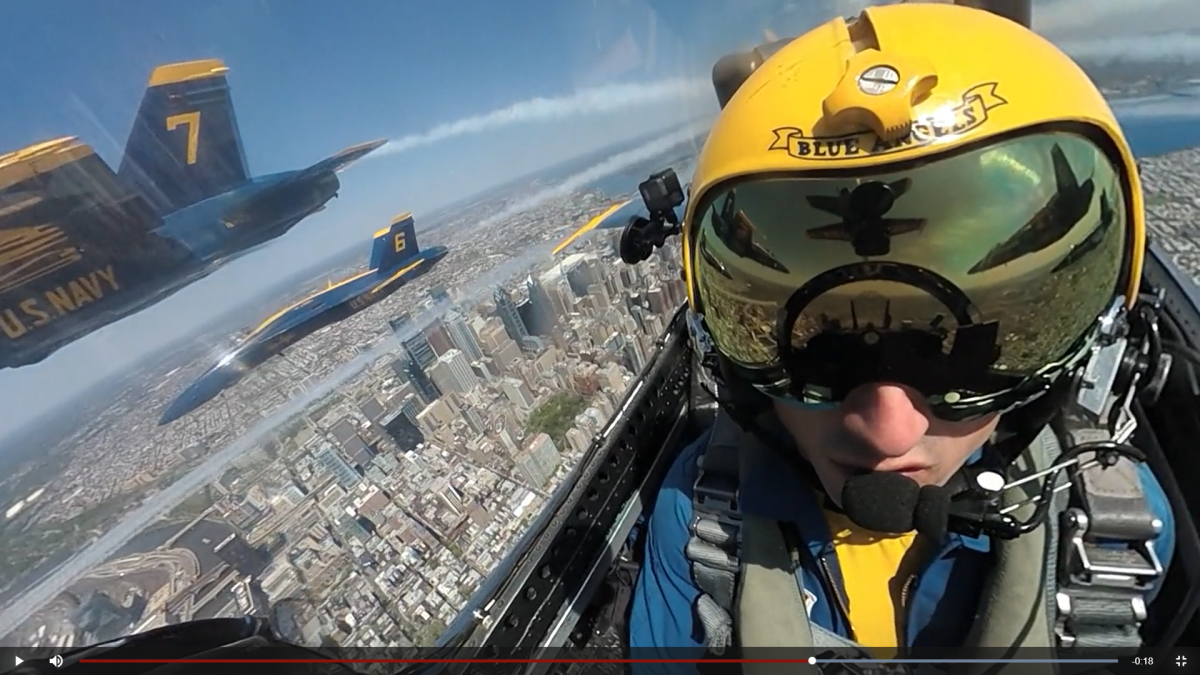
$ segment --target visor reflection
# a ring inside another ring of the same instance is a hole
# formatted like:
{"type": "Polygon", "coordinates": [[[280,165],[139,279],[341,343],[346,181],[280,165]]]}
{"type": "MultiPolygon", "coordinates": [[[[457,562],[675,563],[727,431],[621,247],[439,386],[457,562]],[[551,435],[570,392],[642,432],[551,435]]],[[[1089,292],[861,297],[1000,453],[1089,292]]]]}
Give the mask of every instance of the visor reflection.
{"type": "MultiPolygon", "coordinates": [[[[797,317],[791,340],[795,350],[804,350],[814,337],[831,333],[918,330],[941,336],[943,353],[950,354],[959,325],[952,310],[923,288],[870,275],[871,263],[891,263],[924,269],[948,280],[970,301],[973,323],[996,323],[999,352],[991,370],[1017,381],[1066,358],[1112,300],[1120,276],[1126,230],[1126,207],[1120,177],[1101,150],[1083,137],[1065,133],[1045,133],[1017,138],[920,166],[904,173],[838,178],[787,177],[745,181],[719,191],[700,205],[693,266],[705,321],[717,347],[737,365],[760,372],[764,380],[785,378],[774,333],[787,299],[822,274],[847,265],[868,271],[816,296],[797,317]]],[[[830,382],[808,382],[812,386],[834,388],[830,382]]]]}

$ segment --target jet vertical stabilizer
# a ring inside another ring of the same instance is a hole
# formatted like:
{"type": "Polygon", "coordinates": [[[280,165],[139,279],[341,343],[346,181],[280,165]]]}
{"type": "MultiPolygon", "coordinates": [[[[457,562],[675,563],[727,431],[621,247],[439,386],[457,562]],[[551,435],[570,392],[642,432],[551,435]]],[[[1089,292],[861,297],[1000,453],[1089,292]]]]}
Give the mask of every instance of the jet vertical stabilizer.
{"type": "Polygon", "coordinates": [[[169,214],[242,185],[250,177],[226,77],[227,67],[217,58],[158,66],[152,73],[132,128],[117,175],[139,190],[162,215],[169,214]]]}
{"type": "Polygon", "coordinates": [[[415,232],[415,225],[412,213],[406,212],[394,218],[389,228],[380,230],[375,233],[369,267],[373,269],[385,272],[398,269],[414,259],[420,251],[415,232]]]}

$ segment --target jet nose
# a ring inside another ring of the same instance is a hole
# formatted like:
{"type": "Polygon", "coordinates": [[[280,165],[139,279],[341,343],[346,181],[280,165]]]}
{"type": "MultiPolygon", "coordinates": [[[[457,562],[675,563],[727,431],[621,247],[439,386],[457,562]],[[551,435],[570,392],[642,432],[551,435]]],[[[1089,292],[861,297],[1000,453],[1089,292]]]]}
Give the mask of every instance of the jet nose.
{"type": "Polygon", "coordinates": [[[169,424],[188,414],[211,400],[238,380],[239,376],[232,368],[218,367],[207,372],[189,386],[174,399],[168,405],[160,418],[159,426],[169,424]]]}
{"type": "Polygon", "coordinates": [[[178,396],[170,402],[162,414],[158,423],[159,427],[172,423],[190,412],[198,406],[189,399],[188,392],[192,389],[190,388],[178,396]]]}

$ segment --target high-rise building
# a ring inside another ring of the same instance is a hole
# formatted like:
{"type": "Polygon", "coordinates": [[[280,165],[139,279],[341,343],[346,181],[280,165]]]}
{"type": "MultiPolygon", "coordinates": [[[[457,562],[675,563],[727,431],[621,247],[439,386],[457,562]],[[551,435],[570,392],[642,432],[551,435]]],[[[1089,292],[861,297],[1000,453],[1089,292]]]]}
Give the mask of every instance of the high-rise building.
{"type": "Polygon", "coordinates": [[[401,402],[400,409],[404,416],[415,425],[416,423],[416,417],[423,409],[426,404],[420,401],[416,394],[408,394],[401,402]]]}
{"type": "Polygon", "coordinates": [[[221,560],[235,569],[241,574],[247,576],[259,576],[270,561],[270,555],[262,548],[253,546],[237,534],[232,533],[214,547],[213,551],[221,560]]]}
{"type": "Polygon", "coordinates": [[[640,305],[634,305],[629,308],[629,313],[639,331],[643,333],[649,333],[645,318],[645,311],[640,305]]]}
{"type": "Polygon", "coordinates": [[[374,424],[379,424],[380,420],[387,415],[387,412],[376,396],[370,395],[359,401],[358,405],[359,411],[363,416],[367,420],[374,424]]]}
{"type": "Polygon", "coordinates": [[[410,383],[412,384],[418,395],[422,398],[426,406],[441,397],[441,393],[426,374],[421,366],[414,360],[410,359],[406,368],[410,383]]]}
{"type": "Polygon", "coordinates": [[[627,339],[622,347],[622,354],[625,365],[632,373],[639,373],[644,368],[646,361],[645,354],[639,342],[635,339],[627,339]]]}
{"type": "Polygon", "coordinates": [[[395,376],[399,380],[402,385],[409,383],[409,377],[407,369],[408,363],[411,361],[405,355],[400,358],[396,358],[391,364],[391,367],[395,376]]]}
{"type": "Polygon", "coordinates": [[[486,425],[478,410],[471,406],[463,406],[461,413],[469,428],[476,434],[483,434],[486,430],[486,425]]]}
{"type": "Polygon", "coordinates": [[[560,460],[559,452],[550,436],[544,433],[540,433],[528,440],[525,446],[514,458],[514,462],[518,470],[533,487],[543,487],[553,475],[559,464],[560,460]]]}
{"type": "Polygon", "coordinates": [[[667,292],[660,286],[654,286],[647,291],[646,296],[650,309],[657,314],[665,316],[669,314],[668,305],[669,300],[667,296],[667,292]]]}
{"type": "Polygon", "coordinates": [[[567,268],[566,277],[571,288],[577,297],[586,297],[589,293],[588,286],[598,283],[601,279],[590,258],[584,256],[576,263],[567,268]]]}
{"type": "Polygon", "coordinates": [[[593,302],[597,310],[601,310],[610,306],[611,302],[607,287],[603,284],[592,284],[587,287],[587,295],[593,302]]]}
{"type": "Polygon", "coordinates": [[[430,371],[431,376],[436,384],[444,391],[448,389],[459,394],[467,394],[478,386],[479,382],[471,368],[470,363],[462,352],[456,349],[452,349],[440,357],[430,371]]]}
{"type": "Polygon", "coordinates": [[[636,287],[636,267],[624,266],[618,270],[618,278],[625,289],[631,289],[636,287]]]}
{"type": "Polygon", "coordinates": [[[422,332],[423,333],[434,352],[436,356],[441,356],[455,347],[450,335],[441,320],[436,320],[422,332]]]}
{"type": "Polygon", "coordinates": [[[412,359],[417,363],[420,368],[427,368],[436,360],[437,356],[432,347],[429,341],[423,333],[419,332],[401,340],[401,343],[412,359]]]}
{"type": "Polygon", "coordinates": [[[394,334],[400,336],[411,323],[411,316],[406,312],[401,312],[393,318],[388,321],[390,327],[394,334]]]}
{"type": "Polygon", "coordinates": [[[669,289],[669,300],[673,312],[687,301],[687,291],[686,286],[683,280],[678,278],[673,278],[666,284],[666,288],[669,289]]]}
{"type": "Polygon", "coordinates": [[[528,294],[530,308],[529,313],[531,322],[527,325],[531,334],[542,336],[550,336],[557,321],[556,313],[551,299],[545,288],[538,278],[529,275],[525,282],[528,294]]]}
{"type": "Polygon", "coordinates": [[[536,343],[531,342],[529,332],[520,315],[518,308],[507,291],[501,286],[495,286],[494,297],[497,314],[501,320],[509,337],[519,345],[523,351],[533,351],[536,347],[536,343]]]}
{"type": "Polygon", "coordinates": [[[334,477],[338,484],[347,490],[360,482],[360,476],[351,465],[338,455],[332,446],[323,442],[315,454],[317,462],[334,477]]]}
{"type": "Polygon", "coordinates": [[[481,347],[474,334],[461,314],[452,310],[444,316],[444,325],[454,346],[464,353],[470,362],[481,361],[484,357],[481,347]]]}
{"type": "Polygon", "coordinates": [[[436,285],[429,287],[428,294],[430,298],[435,304],[444,302],[449,304],[451,301],[449,294],[443,286],[436,285]]]}
{"type": "Polygon", "coordinates": [[[420,412],[419,408],[411,420],[408,416],[408,410],[402,408],[384,420],[383,427],[401,450],[411,450],[424,441],[424,437],[415,423],[415,416],[420,412]]]}
{"type": "Polygon", "coordinates": [[[509,377],[503,379],[501,383],[501,389],[505,395],[513,404],[522,409],[531,409],[534,403],[534,397],[528,386],[521,380],[509,377]]]}

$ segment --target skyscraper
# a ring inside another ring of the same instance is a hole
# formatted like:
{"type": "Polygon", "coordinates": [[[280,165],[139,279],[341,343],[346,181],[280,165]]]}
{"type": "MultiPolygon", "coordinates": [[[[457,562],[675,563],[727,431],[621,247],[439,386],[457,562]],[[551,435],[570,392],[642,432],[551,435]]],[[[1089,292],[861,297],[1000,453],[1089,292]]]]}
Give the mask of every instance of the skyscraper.
{"type": "Polygon", "coordinates": [[[459,394],[465,394],[475,389],[478,385],[478,380],[471,369],[470,364],[463,353],[456,349],[452,349],[439,357],[434,365],[430,370],[430,375],[434,382],[442,392],[452,391],[459,394]]]}
{"type": "Polygon", "coordinates": [[[464,406],[461,411],[464,419],[471,430],[477,434],[482,434],[486,432],[486,427],[483,418],[477,410],[471,406],[464,406]]]}
{"type": "Polygon", "coordinates": [[[416,361],[421,368],[426,368],[436,359],[436,355],[423,332],[419,331],[414,332],[411,318],[407,313],[403,313],[388,322],[394,335],[399,338],[405,350],[412,359],[416,361]]]}
{"type": "Polygon", "coordinates": [[[426,406],[441,397],[441,393],[426,374],[420,365],[414,360],[410,359],[406,370],[410,381],[417,393],[423,400],[426,406]]]}
{"type": "Polygon", "coordinates": [[[520,474],[524,476],[530,485],[541,487],[545,485],[553,475],[560,462],[559,452],[550,436],[544,433],[540,433],[528,440],[523,449],[514,456],[514,463],[520,474]]]}
{"type": "Polygon", "coordinates": [[[436,360],[437,356],[427,338],[423,333],[418,332],[413,335],[401,340],[401,343],[412,359],[421,368],[427,368],[436,360]]]}
{"type": "Polygon", "coordinates": [[[323,442],[315,455],[318,463],[328,471],[343,488],[349,488],[355,485],[360,481],[360,477],[353,467],[336,453],[331,445],[323,442]]]}
{"type": "Polygon", "coordinates": [[[455,347],[449,332],[443,324],[441,320],[435,320],[432,324],[425,329],[423,333],[434,352],[437,356],[441,356],[455,347]]]}
{"type": "Polygon", "coordinates": [[[528,293],[532,321],[528,328],[533,335],[548,336],[552,333],[556,320],[556,315],[551,298],[539,279],[529,274],[525,282],[528,293]]]}
{"type": "Polygon", "coordinates": [[[394,374],[401,384],[409,383],[409,377],[407,367],[410,360],[407,356],[402,356],[394,360],[391,365],[394,374]]]}
{"type": "Polygon", "coordinates": [[[514,341],[525,351],[531,351],[535,348],[529,339],[530,335],[527,328],[521,318],[518,310],[509,293],[501,286],[495,286],[494,297],[497,314],[501,320],[509,337],[514,341]]]}
{"type": "Polygon", "coordinates": [[[444,316],[444,324],[454,345],[465,354],[470,361],[480,361],[483,357],[482,349],[462,315],[452,310],[444,316]]]}
{"type": "Polygon", "coordinates": [[[408,394],[402,401],[400,407],[402,413],[415,427],[416,421],[416,416],[423,410],[424,404],[420,401],[420,397],[416,394],[408,394]]]}
{"type": "Polygon", "coordinates": [[[443,302],[448,303],[452,301],[448,293],[444,287],[439,285],[430,286],[428,293],[430,298],[435,304],[443,302]]]}
{"type": "Polygon", "coordinates": [[[401,312],[388,322],[394,334],[400,335],[411,322],[411,316],[406,312],[401,312]]]}

